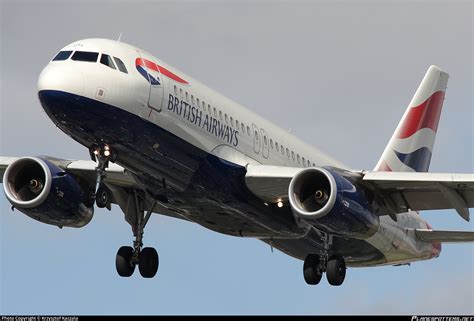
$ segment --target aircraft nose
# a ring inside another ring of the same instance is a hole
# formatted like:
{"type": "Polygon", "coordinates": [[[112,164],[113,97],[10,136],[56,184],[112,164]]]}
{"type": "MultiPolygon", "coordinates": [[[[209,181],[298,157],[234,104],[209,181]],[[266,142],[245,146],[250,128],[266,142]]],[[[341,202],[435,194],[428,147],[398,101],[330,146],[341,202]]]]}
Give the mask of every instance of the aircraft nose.
{"type": "Polygon", "coordinates": [[[51,62],[42,71],[39,76],[37,85],[38,93],[45,91],[60,91],[80,95],[83,93],[84,87],[84,76],[82,72],[72,67],[66,62],[51,62]]]}

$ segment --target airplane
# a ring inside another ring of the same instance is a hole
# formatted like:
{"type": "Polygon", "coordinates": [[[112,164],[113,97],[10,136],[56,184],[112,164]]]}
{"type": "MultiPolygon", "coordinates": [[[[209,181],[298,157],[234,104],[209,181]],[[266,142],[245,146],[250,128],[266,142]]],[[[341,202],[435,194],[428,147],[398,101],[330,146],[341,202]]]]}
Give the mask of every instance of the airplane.
{"type": "Polygon", "coordinates": [[[91,221],[95,207],[111,209],[112,204],[119,206],[135,237],[131,246],[121,246],[117,253],[115,265],[119,276],[130,277],[137,266],[142,277],[151,279],[158,272],[159,258],[154,247],[143,247],[144,230],[152,214],[159,214],[196,223],[210,230],[232,236],[258,239],[290,256],[303,261],[303,278],[308,285],[319,284],[324,273],[330,285],[339,286],[344,282],[347,268],[405,264],[439,257],[442,242],[474,242],[474,231],[436,231],[420,216],[419,211],[453,209],[467,222],[470,218],[469,208],[474,207],[474,174],[428,172],[449,75],[437,66],[430,66],[375,167],[371,170],[355,170],[335,160],[281,128],[145,51],[123,42],[105,39],[85,39],[71,43],[60,50],[44,68],[38,78],[38,95],[41,105],[54,124],[73,139],[88,149],[90,160],[70,160],[47,156],[0,157],[0,169],[5,196],[15,209],[40,222],[60,227],[83,227],[91,221]]]}

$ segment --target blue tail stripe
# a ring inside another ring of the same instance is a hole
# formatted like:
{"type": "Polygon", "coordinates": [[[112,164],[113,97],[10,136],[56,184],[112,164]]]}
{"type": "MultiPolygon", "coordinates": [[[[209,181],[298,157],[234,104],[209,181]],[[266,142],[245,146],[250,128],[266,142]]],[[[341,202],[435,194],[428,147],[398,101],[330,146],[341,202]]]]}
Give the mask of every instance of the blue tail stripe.
{"type": "Polygon", "coordinates": [[[417,172],[427,172],[429,168],[432,153],[430,149],[426,147],[423,147],[413,152],[406,154],[401,153],[397,151],[394,151],[400,161],[417,172]]]}

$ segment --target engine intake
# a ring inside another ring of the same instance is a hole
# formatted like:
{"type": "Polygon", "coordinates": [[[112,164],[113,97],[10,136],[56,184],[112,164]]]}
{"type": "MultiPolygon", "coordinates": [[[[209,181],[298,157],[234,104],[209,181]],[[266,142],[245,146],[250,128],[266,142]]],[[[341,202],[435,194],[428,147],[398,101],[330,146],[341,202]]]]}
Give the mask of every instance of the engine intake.
{"type": "Polygon", "coordinates": [[[93,208],[87,207],[84,203],[86,195],[76,179],[49,161],[38,157],[24,157],[17,160],[8,166],[4,174],[3,181],[3,185],[5,194],[10,203],[20,211],[32,218],[41,222],[58,226],[81,227],[87,224],[91,219],[93,215],[93,208]]]}
{"type": "Polygon", "coordinates": [[[379,225],[379,218],[373,212],[371,205],[367,197],[368,193],[364,188],[359,186],[352,181],[351,177],[345,175],[343,171],[333,168],[308,168],[299,172],[291,181],[289,187],[289,201],[294,214],[297,218],[305,221],[326,232],[342,236],[346,236],[364,239],[376,232],[379,225]]]}
{"type": "Polygon", "coordinates": [[[289,187],[289,201],[294,211],[300,216],[315,219],[321,218],[327,215],[334,206],[336,199],[336,184],[333,177],[326,169],[320,168],[308,168],[297,174],[292,180],[289,187]]]}

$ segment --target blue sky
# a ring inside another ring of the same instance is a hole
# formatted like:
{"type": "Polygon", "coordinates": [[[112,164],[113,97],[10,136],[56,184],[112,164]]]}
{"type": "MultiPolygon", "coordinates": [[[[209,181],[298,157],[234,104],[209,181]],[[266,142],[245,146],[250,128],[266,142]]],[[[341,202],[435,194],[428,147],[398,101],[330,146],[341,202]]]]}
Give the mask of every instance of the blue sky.
{"type": "MultiPolygon", "coordinates": [[[[117,38],[121,31],[123,40],[152,53],[240,103],[245,105],[354,168],[373,168],[429,65],[437,64],[451,74],[430,171],[473,173],[473,46],[472,3],[455,1],[376,2],[354,1],[322,2],[213,2],[209,1],[159,2],[47,2],[1,1],[0,6],[1,74],[0,154],[9,156],[50,155],[67,158],[88,159],[87,151],[58,130],[46,116],[37,99],[36,81],[40,71],[62,46],[78,39],[93,37],[117,38]]],[[[137,274],[128,279],[118,277],[113,266],[118,247],[132,242],[130,228],[117,208],[111,211],[97,210],[91,223],[82,229],[60,229],[39,223],[9,208],[9,203],[1,196],[0,314],[397,314],[474,314],[474,245],[444,245],[440,258],[403,267],[349,269],[343,287],[330,287],[325,280],[317,287],[308,287],[302,279],[302,262],[289,257],[256,240],[235,238],[214,233],[196,225],[156,215],[151,218],[145,233],[145,244],[156,247],[160,255],[160,266],[157,278],[144,280],[137,274]]],[[[453,210],[422,213],[437,229],[474,230],[474,223],[465,223],[453,210]]]]}

